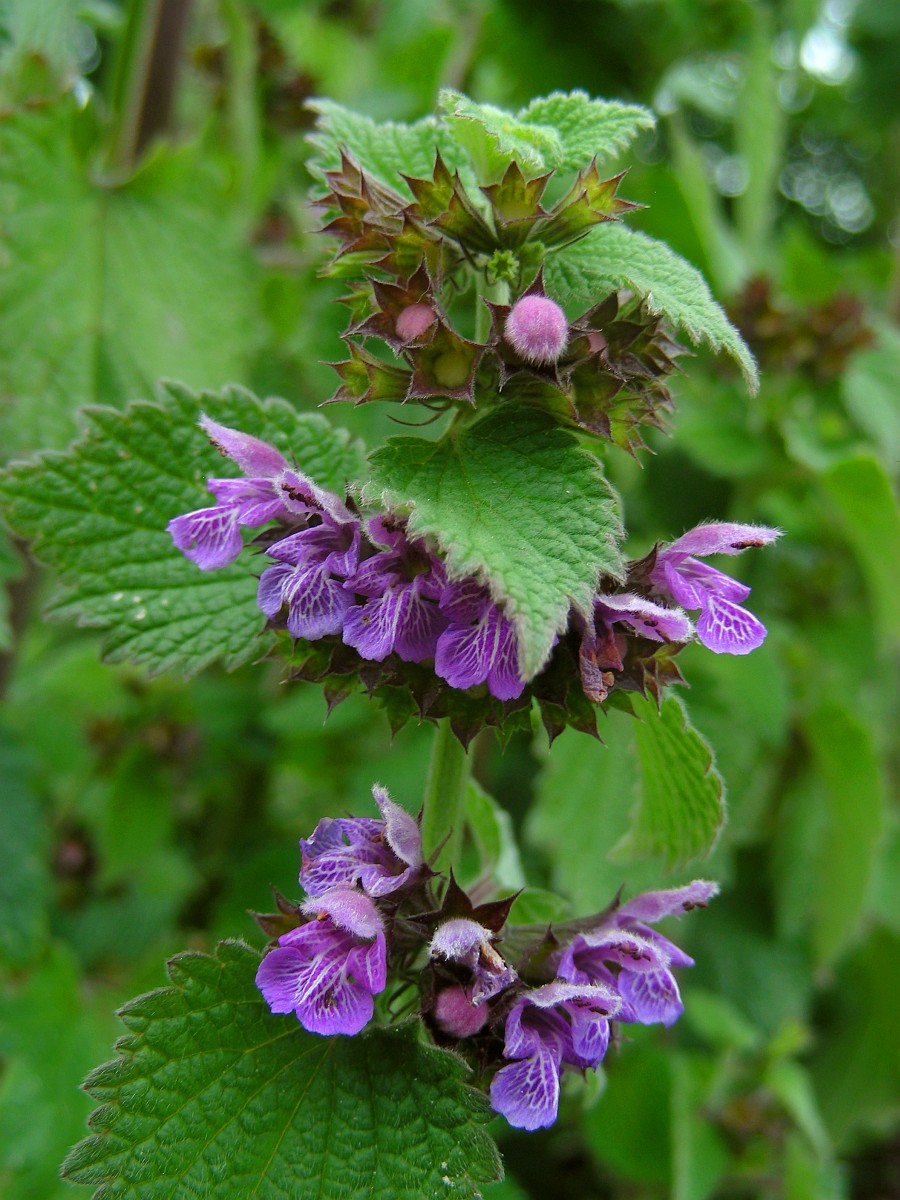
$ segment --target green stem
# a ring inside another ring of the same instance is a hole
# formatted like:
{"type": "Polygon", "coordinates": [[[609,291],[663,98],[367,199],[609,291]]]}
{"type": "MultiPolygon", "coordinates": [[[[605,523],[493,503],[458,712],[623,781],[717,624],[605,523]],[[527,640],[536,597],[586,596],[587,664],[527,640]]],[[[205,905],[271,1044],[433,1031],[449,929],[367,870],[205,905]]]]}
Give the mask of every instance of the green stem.
{"type": "Polygon", "coordinates": [[[510,290],[508,282],[504,280],[499,280],[492,283],[488,281],[484,272],[477,272],[476,277],[476,312],[475,316],[476,330],[476,341],[485,342],[490,334],[491,324],[490,312],[482,301],[486,299],[498,304],[509,304],[510,290]]]}
{"type": "Polygon", "coordinates": [[[435,870],[447,870],[454,862],[461,847],[467,786],[470,766],[467,752],[453,733],[448,720],[442,720],[436,729],[425,792],[422,825],[424,855],[428,860],[441,846],[440,851],[432,865],[435,870]]]}

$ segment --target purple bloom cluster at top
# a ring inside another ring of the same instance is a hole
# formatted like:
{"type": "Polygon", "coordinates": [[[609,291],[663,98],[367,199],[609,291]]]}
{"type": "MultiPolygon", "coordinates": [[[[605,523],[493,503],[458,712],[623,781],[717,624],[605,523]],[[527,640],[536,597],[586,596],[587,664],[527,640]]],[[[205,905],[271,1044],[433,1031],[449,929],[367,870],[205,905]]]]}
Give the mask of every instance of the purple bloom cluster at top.
{"type": "Polygon", "coordinates": [[[261,573],[257,604],[270,620],[283,620],[292,636],[312,640],[338,634],[366,660],[381,662],[391,653],[408,662],[434,661],[435,673],[460,690],[482,684],[499,700],[518,698],[526,685],[518,666],[518,647],[514,624],[475,579],[449,580],[443,562],[422,540],[408,536],[404,522],[387,514],[376,515],[365,524],[336,496],[320,488],[290,466],[278,450],[255,438],[202,417],[200,424],[216,446],[241,467],[245,478],[211,479],[207,483],[218,504],[174,518],[167,526],[176,546],[203,570],[217,569],[235,561],[243,546],[241,527],[255,528],[277,519],[298,527],[265,550],[274,562],[261,573]]]}

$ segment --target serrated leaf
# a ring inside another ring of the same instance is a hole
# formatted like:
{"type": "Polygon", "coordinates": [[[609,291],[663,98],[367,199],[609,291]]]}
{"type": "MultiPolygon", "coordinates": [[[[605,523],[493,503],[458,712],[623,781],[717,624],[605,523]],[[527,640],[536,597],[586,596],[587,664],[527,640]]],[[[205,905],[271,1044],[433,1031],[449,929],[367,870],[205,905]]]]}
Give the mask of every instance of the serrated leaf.
{"type": "Polygon", "coordinates": [[[143,663],[153,672],[175,667],[191,675],[216,659],[231,668],[264,652],[268,643],[262,632],[265,621],[256,604],[256,581],[249,556],[219,571],[204,573],[175,549],[165,526],[172,517],[212,503],[204,482],[209,475],[236,474],[236,469],[213,449],[195,423],[202,410],[218,421],[268,440],[293,457],[299,467],[327,489],[341,490],[347,478],[357,478],[362,467],[358,446],[319,415],[298,414],[283,400],[260,401],[241,387],[197,395],[180,385],[171,384],[162,403],[138,402],[121,412],[98,407],[86,411],[87,434],[66,452],[49,452],[31,463],[13,463],[0,477],[0,498],[10,525],[24,537],[33,538],[36,556],[59,572],[62,587],[50,604],[49,615],[108,630],[104,651],[110,660],[143,663]]]}
{"type": "Polygon", "coordinates": [[[79,144],[88,118],[67,103],[6,116],[0,122],[0,209],[7,265],[0,275],[0,302],[5,316],[0,329],[0,444],[5,458],[38,448],[61,448],[78,433],[74,414],[79,405],[93,403],[119,404],[129,397],[150,396],[158,378],[178,376],[194,386],[218,386],[243,374],[254,335],[248,305],[253,296],[252,267],[226,206],[221,184],[194,152],[158,153],[136,177],[121,183],[95,180],[79,144]]]}
{"type": "Polygon", "coordinates": [[[304,1032],[293,1017],[270,1015],[254,984],[258,954],[239,942],[223,942],[214,956],[191,953],[179,955],[168,965],[172,985],[132,1001],[120,1013],[130,1032],[118,1043],[120,1057],[92,1072],[84,1086],[100,1104],[91,1121],[94,1133],[72,1150],[62,1169],[71,1181],[96,1186],[95,1200],[164,1200],[212,1194],[225,1200],[341,1197],[345,1200],[419,1200],[424,1196],[478,1197],[478,1186],[502,1175],[496,1147],[481,1126],[489,1114],[485,1098],[464,1083],[465,1067],[455,1056],[418,1044],[414,1024],[391,1030],[374,1030],[355,1037],[321,1037],[304,1032]]]}
{"type": "Polygon", "coordinates": [[[567,93],[557,92],[534,100],[517,114],[517,119],[528,124],[551,126],[556,130],[561,146],[561,157],[548,165],[566,168],[584,167],[595,156],[600,160],[612,158],[628,147],[641,131],[655,127],[655,117],[649,110],[640,106],[591,98],[582,89],[567,93]]]}
{"type": "Polygon", "coordinates": [[[308,137],[316,152],[306,165],[314,175],[321,177],[325,171],[340,167],[340,148],[347,149],[362,169],[403,194],[412,194],[401,176],[425,177],[431,175],[435,165],[435,153],[438,148],[446,164],[452,169],[461,165],[463,160],[458,147],[434,118],[427,117],[413,124],[389,122],[378,123],[331,100],[319,98],[308,102],[307,106],[318,115],[316,131],[308,137]]]}
{"type": "Polygon", "coordinates": [[[541,411],[507,404],[436,442],[415,438],[394,438],[370,457],[372,479],[367,492],[392,508],[410,508],[410,531],[433,537],[444,550],[451,575],[480,577],[517,624],[522,670],[528,679],[545,664],[557,633],[566,627],[571,603],[584,611],[590,604],[600,573],[618,576],[622,567],[617,544],[621,525],[597,459],[579,446],[574,436],[541,411]]]}
{"type": "Polygon", "coordinates": [[[752,354],[740,334],[731,324],[698,271],[663,243],[614,221],[597,227],[583,239],[547,257],[544,276],[547,290],[563,303],[593,304],[610,291],[624,288],[636,290],[652,313],[662,314],[685,331],[695,343],[706,342],[715,350],[724,350],[738,362],[751,393],[758,389],[758,373],[752,354]]]}
{"type": "Polygon", "coordinates": [[[485,177],[502,175],[511,158],[537,172],[563,160],[563,144],[559,135],[552,125],[525,121],[511,113],[489,104],[481,104],[453,89],[442,89],[438,98],[438,106],[457,141],[468,151],[478,169],[485,177]]]}
{"type": "Polygon", "coordinates": [[[628,854],[663,854],[670,865],[679,865],[711,853],[725,820],[724,783],[715,768],[712,750],[690,723],[683,703],[675,696],[667,696],[659,708],[649,699],[634,697],[632,703],[638,722],[635,728],[635,738],[641,771],[640,796],[630,832],[617,849],[628,854]]]}

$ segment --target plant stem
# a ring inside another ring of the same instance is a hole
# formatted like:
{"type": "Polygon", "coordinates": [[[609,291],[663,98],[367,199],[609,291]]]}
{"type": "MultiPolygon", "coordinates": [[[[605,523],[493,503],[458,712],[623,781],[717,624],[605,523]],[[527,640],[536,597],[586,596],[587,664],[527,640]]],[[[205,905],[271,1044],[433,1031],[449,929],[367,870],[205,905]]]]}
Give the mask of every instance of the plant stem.
{"type": "Polygon", "coordinates": [[[466,791],[469,774],[469,761],[467,752],[452,731],[449,720],[442,720],[436,729],[425,792],[422,825],[423,849],[427,860],[441,847],[440,851],[432,865],[435,870],[447,870],[453,863],[461,847],[466,791]]]}

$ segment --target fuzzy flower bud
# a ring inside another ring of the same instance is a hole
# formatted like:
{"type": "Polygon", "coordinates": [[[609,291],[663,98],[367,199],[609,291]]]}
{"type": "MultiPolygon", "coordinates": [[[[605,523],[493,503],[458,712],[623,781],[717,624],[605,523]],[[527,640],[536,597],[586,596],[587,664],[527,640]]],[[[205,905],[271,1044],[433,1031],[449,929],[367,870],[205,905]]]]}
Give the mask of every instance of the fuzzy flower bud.
{"type": "Polygon", "coordinates": [[[512,308],[507,316],[504,332],[506,339],[524,360],[537,364],[552,364],[557,361],[565,348],[568,338],[568,323],[562,308],[551,299],[542,295],[532,294],[521,297],[512,308]]]}
{"type": "Polygon", "coordinates": [[[395,326],[395,331],[398,338],[405,343],[413,341],[426,333],[436,319],[435,309],[430,305],[422,302],[411,304],[402,309],[396,319],[395,326]]]}
{"type": "Polygon", "coordinates": [[[434,1005],[434,1017],[437,1024],[445,1033],[458,1038],[470,1037],[479,1032],[487,1022],[489,1011],[487,1004],[475,1004],[469,997],[465,988],[458,984],[443,989],[437,994],[434,1005]]]}

